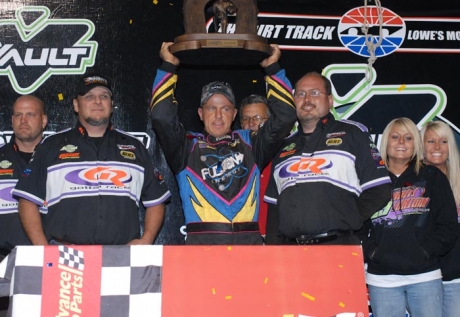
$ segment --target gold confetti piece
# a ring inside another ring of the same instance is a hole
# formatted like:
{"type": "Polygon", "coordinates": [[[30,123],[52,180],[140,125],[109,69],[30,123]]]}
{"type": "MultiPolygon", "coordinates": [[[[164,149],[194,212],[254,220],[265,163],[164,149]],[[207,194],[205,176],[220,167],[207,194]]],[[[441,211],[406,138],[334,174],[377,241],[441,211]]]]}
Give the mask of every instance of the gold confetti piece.
{"type": "Polygon", "coordinates": [[[308,248],[303,248],[303,251],[306,251],[307,249],[308,248]]]}
{"type": "Polygon", "coordinates": [[[315,301],[315,297],[312,296],[304,292],[301,293],[302,296],[307,298],[308,299],[312,301],[315,301]]]}
{"type": "Polygon", "coordinates": [[[64,98],[62,93],[60,93],[58,94],[58,98],[61,102],[64,98]]]}
{"type": "Polygon", "coordinates": [[[130,19],[129,24],[132,24],[133,20],[132,22],[132,19],[130,19]]]}
{"type": "Polygon", "coordinates": [[[224,297],[226,298],[224,299],[228,300],[232,299],[232,296],[228,295],[224,297]]]}
{"type": "Polygon", "coordinates": [[[340,268],[344,268],[344,266],[340,264],[339,267],[340,268]]]}
{"type": "Polygon", "coordinates": [[[257,83],[258,82],[255,78],[254,80],[253,78],[252,83],[257,83]]]}
{"type": "Polygon", "coordinates": [[[229,251],[233,249],[231,248],[233,247],[229,246],[227,248],[229,251]]]}
{"type": "Polygon", "coordinates": [[[406,85],[404,84],[402,85],[398,88],[398,91],[401,91],[405,89],[406,87],[406,85]]]}
{"type": "Polygon", "coordinates": [[[353,257],[354,256],[358,256],[358,253],[354,252],[352,252],[353,257]]]}
{"type": "Polygon", "coordinates": [[[158,0],[153,0],[152,3],[156,5],[157,3],[158,5],[158,0]]]}
{"type": "Polygon", "coordinates": [[[216,292],[215,288],[212,288],[212,294],[215,295],[216,293],[216,292]]]}
{"type": "Polygon", "coordinates": [[[344,306],[345,308],[345,304],[341,302],[339,302],[339,306],[343,308],[344,306]]]}
{"type": "Polygon", "coordinates": [[[284,314],[283,317],[294,317],[294,315],[292,314],[284,314]]]}
{"type": "Polygon", "coordinates": [[[265,278],[264,283],[267,284],[268,280],[268,278],[265,278]]]}

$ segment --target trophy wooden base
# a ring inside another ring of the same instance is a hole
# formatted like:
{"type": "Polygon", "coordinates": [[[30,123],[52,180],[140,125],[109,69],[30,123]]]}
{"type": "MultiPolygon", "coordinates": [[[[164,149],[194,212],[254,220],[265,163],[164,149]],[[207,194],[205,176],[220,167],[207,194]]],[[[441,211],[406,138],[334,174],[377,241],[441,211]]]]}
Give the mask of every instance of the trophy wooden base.
{"type": "Polygon", "coordinates": [[[170,51],[179,59],[181,64],[198,65],[257,65],[271,54],[271,48],[266,42],[265,38],[251,34],[232,34],[210,33],[198,33],[196,34],[187,34],[176,37],[173,45],[170,46],[170,51]]]}

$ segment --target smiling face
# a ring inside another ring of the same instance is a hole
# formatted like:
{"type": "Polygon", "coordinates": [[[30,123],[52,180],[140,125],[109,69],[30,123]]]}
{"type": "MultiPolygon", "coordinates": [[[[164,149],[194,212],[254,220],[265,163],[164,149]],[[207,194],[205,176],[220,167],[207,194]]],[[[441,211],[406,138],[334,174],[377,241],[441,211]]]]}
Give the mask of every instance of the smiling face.
{"type": "Polygon", "coordinates": [[[408,164],[413,158],[415,145],[414,141],[414,137],[411,133],[397,125],[395,125],[391,128],[387,145],[387,153],[389,160],[390,166],[397,164],[402,165],[408,164]]]}
{"type": "Polygon", "coordinates": [[[332,95],[328,95],[325,90],[326,90],[324,82],[320,76],[308,75],[298,81],[295,88],[294,99],[298,119],[303,128],[304,132],[308,133],[313,131],[317,122],[329,112],[333,105],[333,100],[332,95]],[[318,91],[316,96],[313,91],[318,91]]]}
{"type": "Polygon", "coordinates": [[[213,94],[202,107],[198,109],[198,113],[200,118],[203,122],[204,126],[206,132],[215,137],[221,137],[225,135],[231,131],[231,126],[237,114],[237,110],[234,105],[224,95],[220,94],[213,94]]]}
{"type": "Polygon", "coordinates": [[[445,172],[446,170],[446,162],[449,155],[448,139],[440,137],[437,133],[432,130],[426,130],[423,138],[424,142],[424,157],[425,163],[429,165],[433,165],[445,172]]]}
{"type": "Polygon", "coordinates": [[[95,87],[83,96],[79,96],[73,100],[74,111],[78,113],[78,117],[81,124],[87,128],[89,126],[97,127],[102,126],[108,126],[112,110],[112,103],[111,94],[106,88],[100,87],[95,87]]]}

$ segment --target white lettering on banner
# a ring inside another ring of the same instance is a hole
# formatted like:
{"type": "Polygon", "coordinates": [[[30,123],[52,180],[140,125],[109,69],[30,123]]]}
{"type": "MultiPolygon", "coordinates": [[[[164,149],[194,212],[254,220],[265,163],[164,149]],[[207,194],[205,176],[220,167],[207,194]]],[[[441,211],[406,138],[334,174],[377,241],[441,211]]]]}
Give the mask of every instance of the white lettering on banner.
{"type": "Polygon", "coordinates": [[[287,32],[285,36],[286,39],[303,39],[326,40],[332,40],[332,33],[336,27],[326,26],[328,27],[320,26],[315,27],[311,26],[306,27],[302,25],[287,25],[287,32]]]}
{"type": "Polygon", "coordinates": [[[282,25],[277,25],[263,24],[258,26],[258,30],[257,34],[265,38],[278,38],[279,35],[281,30],[286,26],[282,25]]]}
{"type": "Polygon", "coordinates": [[[460,41],[460,31],[447,31],[447,40],[456,40],[460,41]]]}
{"type": "MultiPolygon", "coordinates": [[[[278,43],[281,49],[339,51],[348,49],[355,54],[366,57],[370,56],[365,43],[365,35],[362,30],[366,13],[369,17],[376,8],[374,5],[366,7],[354,7],[340,16],[311,15],[307,14],[263,13],[258,14],[258,27],[257,34],[267,39],[279,39],[278,43]]],[[[386,8],[382,8],[385,17],[383,22],[381,36],[379,32],[378,18],[369,24],[369,31],[377,42],[382,35],[383,40],[380,45],[380,49],[375,52],[376,57],[382,57],[397,52],[408,52],[421,53],[434,51],[456,53],[460,52],[460,48],[452,41],[460,41],[460,18],[454,17],[410,17],[404,18],[386,8]],[[404,41],[411,42],[410,46],[404,46],[404,41]]],[[[236,23],[230,23],[226,33],[235,33],[236,23]]],[[[208,29],[212,23],[212,18],[205,23],[208,29]]]]}
{"type": "Polygon", "coordinates": [[[444,40],[444,31],[439,31],[419,30],[409,30],[408,33],[407,39],[410,40],[444,40]]]}
{"type": "Polygon", "coordinates": [[[10,44],[2,46],[0,42],[0,67],[3,67],[8,61],[12,60],[16,66],[44,66],[48,65],[53,66],[75,66],[79,55],[85,56],[87,53],[87,48],[68,48],[62,49],[61,55],[70,55],[69,59],[57,58],[60,49],[56,48],[45,48],[41,50],[40,58],[36,59],[33,59],[34,49],[27,49],[24,58],[22,58],[19,52],[15,48],[8,50],[14,45],[10,44]]]}
{"type": "Polygon", "coordinates": [[[5,35],[0,43],[0,76],[7,75],[13,88],[18,94],[29,94],[37,90],[51,75],[71,75],[84,74],[87,68],[94,65],[98,46],[97,42],[89,40],[95,32],[95,27],[92,21],[85,19],[52,19],[49,8],[42,6],[24,6],[16,9],[14,18],[0,20],[0,33],[5,35]],[[31,12],[41,15],[34,21],[26,23],[22,14],[27,14],[31,12]],[[66,37],[68,43],[64,48],[61,37],[66,37]],[[35,39],[46,38],[46,44],[35,39]],[[20,37],[15,43],[7,42],[20,37]],[[31,67],[35,68],[29,71],[31,67]]]}

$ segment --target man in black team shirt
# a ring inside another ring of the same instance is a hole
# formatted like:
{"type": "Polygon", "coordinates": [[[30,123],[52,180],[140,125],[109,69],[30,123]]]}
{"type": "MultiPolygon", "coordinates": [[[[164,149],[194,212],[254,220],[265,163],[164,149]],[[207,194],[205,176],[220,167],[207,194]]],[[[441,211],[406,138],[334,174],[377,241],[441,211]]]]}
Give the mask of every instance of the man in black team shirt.
{"type": "Polygon", "coordinates": [[[164,213],[164,202],[169,198],[170,194],[162,177],[153,166],[151,158],[145,146],[133,136],[112,127],[110,120],[113,107],[111,86],[105,78],[95,75],[81,78],[73,102],[74,110],[78,115],[78,121],[74,129],[68,129],[47,137],[38,147],[30,163],[22,174],[12,194],[19,198],[19,212],[23,226],[29,238],[34,245],[61,244],[95,244],[108,245],[131,244],[152,244],[162,224],[164,213]],[[142,202],[146,209],[143,236],[140,235],[139,206],[142,202]],[[38,210],[43,206],[48,208],[42,224],[38,210]]]}
{"type": "Polygon", "coordinates": [[[27,95],[18,98],[13,105],[12,114],[12,128],[14,133],[8,143],[0,146],[0,262],[16,245],[29,245],[31,244],[21,224],[18,212],[18,202],[11,196],[11,191],[15,186],[20,175],[30,160],[36,146],[42,139],[43,131],[47,124],[47,117],[45,113],[44,105],[43,101],[36,97],[27,95]]]}

